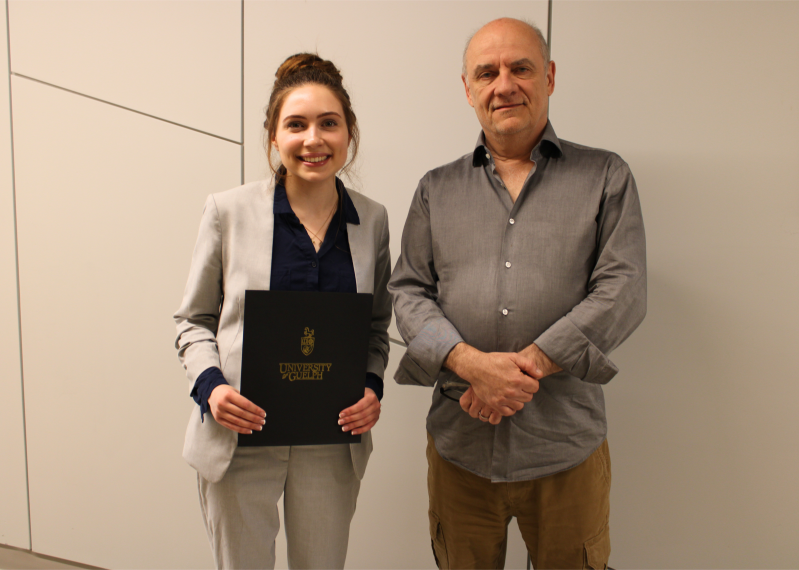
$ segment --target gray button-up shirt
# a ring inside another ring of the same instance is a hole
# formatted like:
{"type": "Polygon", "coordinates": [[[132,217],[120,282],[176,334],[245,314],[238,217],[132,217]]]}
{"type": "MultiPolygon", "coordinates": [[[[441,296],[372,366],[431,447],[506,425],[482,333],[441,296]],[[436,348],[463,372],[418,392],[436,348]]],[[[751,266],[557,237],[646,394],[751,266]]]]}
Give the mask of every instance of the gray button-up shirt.
{"type": "Polygon", "coordinates": [[[614,153],[559,140],[550,123],[530,156],[535,165],[514,204],[503,185],[481,134],[474,152],[427,173],[418,185],[403,232],[401,254],[389,283],[400,332],[408,347],[395,376],[397,383],[431,386],[456,376],[442,366],[450,350],[461,340],[483,351],[519,351],[534,342],[564,371],[540,380],[540,390],[523,409],[494,426],[469,417],[458,404],[435,391],[426,425],[442,457],[478,475],[496,481],[530,480],[568,469],[584,461],[602,442],[607,432],[602,386],[619,371],[608,356],[641,323],[646,311],[645,238],[637,188],[628,165],[614,153]]]}

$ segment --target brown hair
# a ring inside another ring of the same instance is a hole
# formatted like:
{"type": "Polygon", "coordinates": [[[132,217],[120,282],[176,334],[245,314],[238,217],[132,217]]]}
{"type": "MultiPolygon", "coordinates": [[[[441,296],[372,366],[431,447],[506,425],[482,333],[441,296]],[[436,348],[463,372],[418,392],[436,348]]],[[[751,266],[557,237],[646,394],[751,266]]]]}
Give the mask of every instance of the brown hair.
{"type": "Polygon", "coordinates": [[[307,84],[314,84],[326,87],[336,96],[342,106],[349,135],[351,139],[349,159],[342,171],[348,174],[357,155],[359,146],[359,131],[355,114],[348,94],[342,83],[342,77],[339,71],[331,61],[321,59],[317,54],[301,53],[288,57],[280,66],[275,74],[276,78],[266,110],[265,131],[265,144],[270,170],[281,179],[285,176],[285,168],[280,165],[276,168],[272,160],[272,141],[275,136],[281,109],[286,97],[295,89],[307,84]]]}

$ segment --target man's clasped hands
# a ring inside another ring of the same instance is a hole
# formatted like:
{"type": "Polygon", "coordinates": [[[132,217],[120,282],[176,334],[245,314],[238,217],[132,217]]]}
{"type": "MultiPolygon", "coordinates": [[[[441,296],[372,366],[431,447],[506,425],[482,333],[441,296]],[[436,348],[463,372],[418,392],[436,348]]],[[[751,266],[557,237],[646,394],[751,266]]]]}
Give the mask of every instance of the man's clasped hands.
{"type": "Polygon", "coordinates": [[[462,342],[454,347],[446,359],[445,366],[471,385],[460,399],[461,408],[472,417],[495,425],[500,423],[502,416],[510,416],[521,410],[526,402],[530,402],[540,386],[539,380],[563,369],[555,363],[534,343],[517,353],[485,353],[462,342]]]}

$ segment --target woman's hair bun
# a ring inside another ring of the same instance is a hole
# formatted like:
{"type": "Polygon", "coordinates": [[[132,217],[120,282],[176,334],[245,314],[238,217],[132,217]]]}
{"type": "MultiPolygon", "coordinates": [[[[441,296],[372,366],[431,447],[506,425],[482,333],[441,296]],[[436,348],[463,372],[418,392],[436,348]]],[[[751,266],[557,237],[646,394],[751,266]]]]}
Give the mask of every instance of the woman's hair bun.
{"type": "Polygon", "coordinates": [[[324,60],[315,54],[307,53],[298,53],[287,58],[280,66],[275,74],[277,81],[282,81],[300,72],[313,70],[324,73],[328,75],[339,83],[341,83],[343,79],[339,71],[331,61],[324,60]]]}

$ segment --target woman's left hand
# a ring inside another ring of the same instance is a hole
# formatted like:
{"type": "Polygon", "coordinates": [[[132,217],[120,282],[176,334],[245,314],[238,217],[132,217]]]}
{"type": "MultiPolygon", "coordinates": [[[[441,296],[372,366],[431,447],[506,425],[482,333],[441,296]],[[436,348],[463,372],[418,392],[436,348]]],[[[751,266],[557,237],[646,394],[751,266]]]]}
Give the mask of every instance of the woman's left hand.
{"type": "Polygon", "coordinates": [[[342,411],[340,414],[338,422],[344,432],[350,432],[354,435],[362,434],[370,430],[377,422],[379,418],[382,405],[371,388],[365,388],[365,394],[363,398],[354,405],[342,411]]]}

